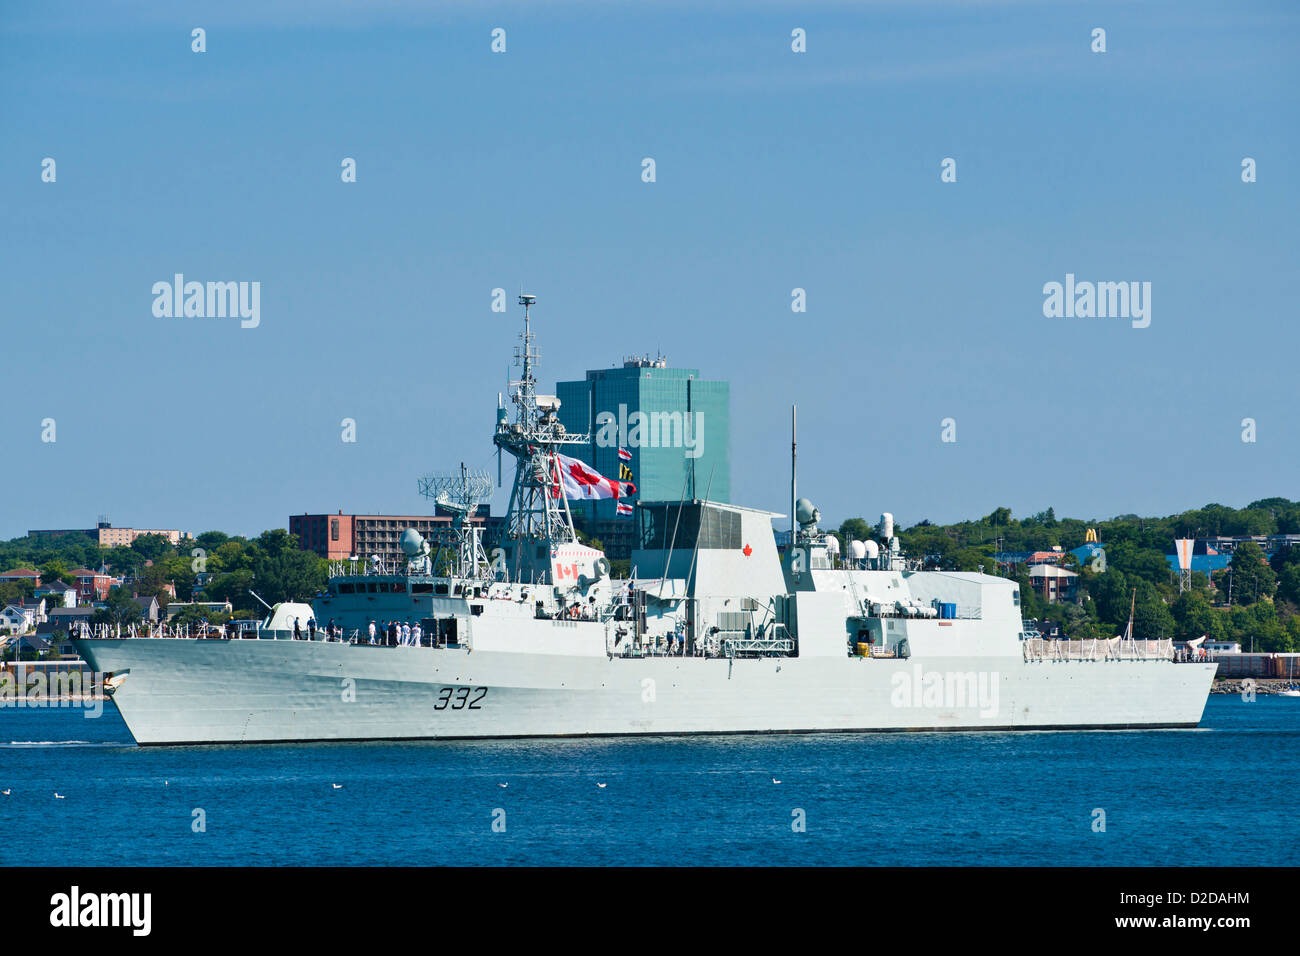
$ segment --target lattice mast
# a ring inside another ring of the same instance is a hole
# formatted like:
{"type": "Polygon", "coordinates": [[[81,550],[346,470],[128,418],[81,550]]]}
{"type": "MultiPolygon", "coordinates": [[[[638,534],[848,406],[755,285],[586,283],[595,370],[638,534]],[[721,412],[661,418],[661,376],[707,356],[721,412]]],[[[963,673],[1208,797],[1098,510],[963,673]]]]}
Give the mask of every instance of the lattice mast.
{"type": "Polygon", "coordinates": [[[515,414],[514,422],[507,421],[505,409],[500,407],[494,441],[498,448],[516,458],[516,469],[507,516],[508,536],[516,540],[553,544],[573,543],[577,540],[568,504],[559,486],[556,453],[567,445],[577,447],[590,443],[589,434],[568,434],[556,415],[560,401],[554,396],[537,394],[536,373],[539,356],[531,326],[531,307],[537,301],[534,295],[520,294],[518,301],[524,308],[524,328],[515,351],[515,365],[521,368],[521,378],[509,383],[515,414]]]}

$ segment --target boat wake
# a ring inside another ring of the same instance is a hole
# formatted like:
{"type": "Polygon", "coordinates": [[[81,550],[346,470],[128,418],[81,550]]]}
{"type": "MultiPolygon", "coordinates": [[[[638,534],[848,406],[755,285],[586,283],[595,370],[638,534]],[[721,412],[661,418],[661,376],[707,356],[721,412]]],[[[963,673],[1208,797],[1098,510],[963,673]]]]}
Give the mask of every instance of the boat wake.
{"type": "Polygon", "coordinates": [[[0,748],[7,747],[91,747],[122,746],[122,742],[110,741],[65,740],[67,741],[11,741],[7,744],[0,744],[0,748]]]}

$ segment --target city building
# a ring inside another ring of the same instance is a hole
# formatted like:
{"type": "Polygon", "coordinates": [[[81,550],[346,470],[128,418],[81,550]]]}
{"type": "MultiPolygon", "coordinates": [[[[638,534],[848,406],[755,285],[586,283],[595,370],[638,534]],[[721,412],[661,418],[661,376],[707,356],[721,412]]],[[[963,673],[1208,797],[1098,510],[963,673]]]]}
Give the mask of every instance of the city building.
{"type": "MultiPolygon", "coordinates": [[[[1225,554],[1193,554],[1191,557],[1189,570],[1206,574],[1226,569],[1231,564],[1231,555],[1225,554]]],[[[1176,554],[1166,554],[1166,559],[1171,570],[1178,571],[1178,558],[1176,554]]]]}
{"type": "Polygon", "coordinates": [[[1231,536],[1217,535],[1194,539],[1193,555],[1226,556],[1230,557],[1241,543],[1252,542],[1260,546],[1266,557],[1270,557],[1278,551],[1288,547],[1300,547],[1300,534],[1276,534],[1272,535],[1241,535],[1231,536]]]}
{"type": "Polygon", "coordinates": [[[24,568],[16,568],[0,574],[0,582],[7,582],[16,583],[27,582],[37,587],[41,584],[40,573],[32,569],[24,568]]]}
{"type": "MultiPolygon", "coordinates": [[[[609,478],[632,482],[636,487],[635,500],[673,501],[703,499],[727,503],[731,497],[729,382],[701,380],[698,369],[670,369],[665,358],[627,357],[620,367],[586,371],[584,380],[557,382],[558,418],[568,432],[591,435],[589,443],[573,451],[573,455],[609,478]]],[[[631,517],[620,513],[614,500],[569,503],[583,532],[600,540],[611,558],[628,558],[635,542],[631,517]]]]}
{"type": "Polygon", "coordinates": [[[1046,600],[1053,603],[1075,600],[1077,595],[1077,573],[1053,564],[1036,564],[1028,567],[1031,586],[1046,600]]]}
{"type": "Polygon", "coordinates": [[[169,543],[176,547],[192,537],[189,533],[175,529],[151,529],[115,528],[108,520],[101,519],[95,528],[87,529],[37,529],[26,532],[30,536],[42,535],[57,537],[69,535],[84,535],[89,537],[100,547],[107,548],[125,546],[130,546],[138,537],[149,535],[156,535],[166,538],[169,543]]]}
{"type": "Polygon", "coordinates": [[[34,597],[47,598],[52,606],[75,607],[77,603],[78,591],[77,586],[60,581],[56,581],[41,585],[35,588],[33,592],[34,597]]]}
{"type": "MultiPolygon", "coordinates": [[[[399,542],[406,528],[415,528],[436,551],[439,535],[450,530],[453,517],[438,507],[433,515],[380,515],[344,514],[341,510],[334,514],[305,514],[289,516],[289,531],[297,538],[301,549],[312,551],[329,560],[345,560],[354,556],[366,561],[375,554],[388,563],[405,560],[399,542]]],[[[470,522],[482,526],[484,546],[491,548],[499,541],[505,517],[492,515],[488,506],[480,506],[470,522]]]]}
{"type": "Polygon", "coordinates": [[[76,580],[77,584],[78,602],[84,604],[89,604],[105,601],[110,589],[122,583],[121,579],[113,577],[106,570],[94,571],[83,567],[69,572],[76,580]]]}

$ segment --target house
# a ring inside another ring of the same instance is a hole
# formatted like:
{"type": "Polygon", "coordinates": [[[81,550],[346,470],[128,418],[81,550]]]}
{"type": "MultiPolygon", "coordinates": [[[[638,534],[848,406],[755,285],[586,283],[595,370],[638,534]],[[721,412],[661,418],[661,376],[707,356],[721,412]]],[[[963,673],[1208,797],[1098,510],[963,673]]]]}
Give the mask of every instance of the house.
{"type": "Polygon", "coordinates": [[[142,619],[149,622],[157,622],[161,615],[161,609],[157,597],[152,595],[144,597],[135,596],[134,600],[140,606],[142,619]]]}
{"type": "Polygon", "coordinates": [[[1028,567],[1031,586],[1046,600],[1052,603],[1075,600],[1077,595],[1078,573],[1052,564],[1035,564],[1028,567]]]}
{"type": "Polygon", "coordinates": [[[80,630],[83,624],[89,624],[91,618],[96,612],[95,608],[87,606],[81,606],[73,608],[56,608],[49,612],[47,623],[38,626],[37,633],[43,635],[59,632],[69,633],[80,630]]]}
{"type": "Polygon", "coordinates": [[[104,568],[97,572],[84,568],[80,568],[70,572],[77,579],[78,598],[80,602],[88,604],[106,599],[108,592],[112,587],[121,583],[120,579],[115,579],[104,568]]]}
{"type": "Polygon", "coordinates": [[[68,584],[61,581],[56,581],[36,587],[33,593],[36,597],[50,598],[51,606],[56,605],[66,607],[75,607],[77,603],[78,590],[76,585],[68,584]]]}
{"type": "Polygon", "coordinates": [[[22,634],[34,629],[36,623],[34,613],[19,604],[9,604],[0,609],[0,628],[6,629],[10,634],[22,634]]]}
{"type": "Polygon", "coordinates": [[[45,598],[41,597],[33,600],[25,600],[21,602],[24,609],[28,610],[33,614],[36,624],[43,623],[47,618],[48,604],[45,598]]]}
{"type": "Polygon", "coordinates": [[[7,652],[14,651],[20,656],[26,652],[34,652],[39,656],[43,656],[49,652],[51,646],[51,642],[35,634],[29,634],[15,638],[5,650],[7,652]]]}
{"type": "Polygon", "coordinates": [[[41,583],[40,574],[36,571],[28,568],[16,568],[0,574],[0,582],[9,582],[13,583],[28,582],[38,587],[41,583]]]}

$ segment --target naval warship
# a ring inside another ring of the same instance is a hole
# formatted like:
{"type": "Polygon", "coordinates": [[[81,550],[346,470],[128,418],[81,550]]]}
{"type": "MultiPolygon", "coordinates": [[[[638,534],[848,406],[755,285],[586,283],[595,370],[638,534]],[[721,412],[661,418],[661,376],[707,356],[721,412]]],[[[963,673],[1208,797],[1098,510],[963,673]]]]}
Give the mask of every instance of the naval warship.
{"type": "Polygon", "coordinates": [[[443,540],[428,541],[412,528],[402,534],[403,561],[361,557],[332,565],[326,591],[307,606],[276,605],[263,627],[242,635],[195,639],[151,636],[81,636],[73,643],[104,681],[131,734],[140,745],[694,734],[1170,728],[1195,728],[1202,716],[1216,664],[1176,661],[1169,640],[1045,640],[1023,626],[1017,582],[982,573],[924,570],[901,551],[889,514],[882,515],[877,541],[840,543],[817,529],[818,511],[792,490],[790,541],[779,550],[771,511],[700,499],[633,503],[635,542],[628,579],[614,579],[606,555],[578,539],[568,501],[602,486],[606,498],[633,491],[593,473],[570,455],[592,439],[566,430],[557,418],[558,398],[538,393],[531,296],[524,295],[520,378],[510,383],[513,419],[499,397],[493,444],[515,464],[504,540],[488,554],[474,511],[491,489],[491,476],[467,473],[422,482],[420,489],[456,516],[443,540]],[[309,613],[342,626],[316,639],[295,639],[292,619],[309,613]],[[568,470],[578,468],[586,483],[570,482],[568,470]],[[395,639],[389,621],[405,624],[395,639]]]}

